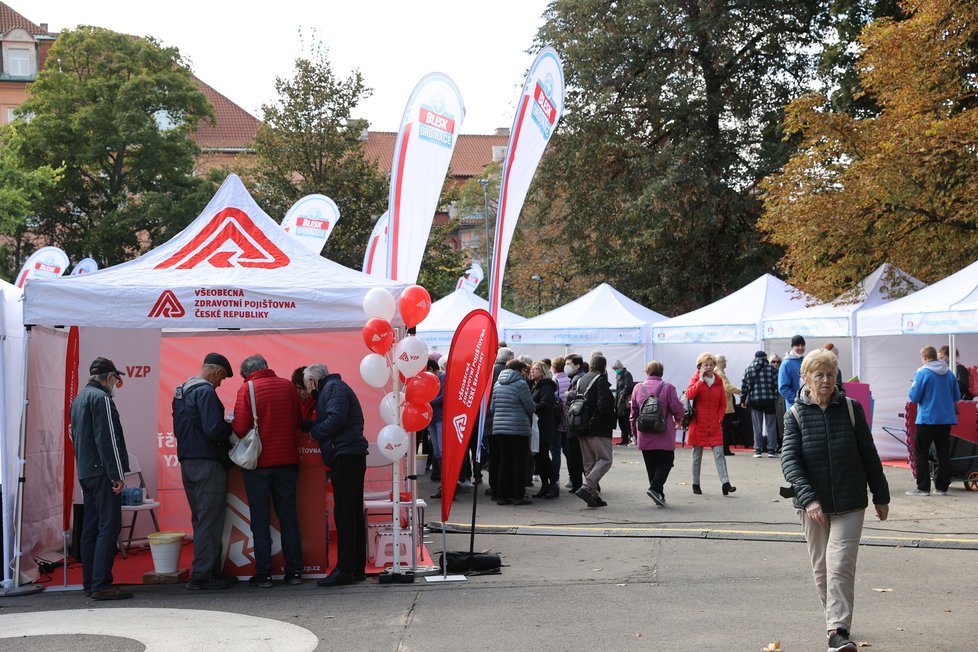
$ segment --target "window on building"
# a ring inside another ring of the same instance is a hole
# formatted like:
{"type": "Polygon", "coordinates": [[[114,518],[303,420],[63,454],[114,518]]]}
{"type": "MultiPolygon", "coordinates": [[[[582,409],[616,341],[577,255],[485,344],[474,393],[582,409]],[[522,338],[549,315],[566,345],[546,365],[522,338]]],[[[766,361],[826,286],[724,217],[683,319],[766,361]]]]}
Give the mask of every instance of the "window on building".
{"type": "Polygon", "coordinates": [[[502,162],[506,155],[507,150],[507,146],[492,146],[492,158],[493,162],[502,162]]]}
{"type": "Polygon", "coordinates": [[[22,47],[9,47],[7,50],[7,73],[13,77],[28,77],[34,75],[35,71],[33,70],[31,53],[30,49],[22,47]]]}

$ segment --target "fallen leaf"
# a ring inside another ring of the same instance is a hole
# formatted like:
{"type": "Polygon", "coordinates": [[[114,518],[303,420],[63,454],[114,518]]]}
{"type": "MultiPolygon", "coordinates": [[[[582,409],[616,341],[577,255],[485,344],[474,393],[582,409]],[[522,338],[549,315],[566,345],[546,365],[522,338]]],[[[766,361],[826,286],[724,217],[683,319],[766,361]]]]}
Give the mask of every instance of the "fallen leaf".
{"type": "Polygon", "coordinates": [[[871,646],[868,642],[862,641],[857,643],[856,642],[857,647],[869,647],[871,646]]]}
{"type": "Polygon", "coordinates": [[[905,631],[905,628],[899,627],[898,626],[897,631],[905,631]]]}
{"type": "Polygon", "coordinates": [[[780,641],[776,641],[771,643],[761,650],[763,652],[781,652],[782,650],[780,641]]]}
{"type": "Polygon", "coordinates": [[[893,592],[893,588],[874,588],[873,591],[880,592],[893,592]]]}
{"type": "Polygon", "coordinates": [[[599,572],[603,570],[604,569],[598,568],[594,568],[593,567],[592,572],[599,572]]]}
{"type": "Polygon", "coordinates": [[[636,631],[634,635],[635,638],[639,638],[642,637],[642,633],[640,631],[636,631]]]}
{"type": "Polygon", "coordinates": [[[618,584],[615,586],[621,587],[625,587],[628,585],[624,583],[620,583],[622,584],[618,584]]]}
{"type": "Polygon", "coordinates": [[[948,613],[952,613],[953,611],[952,609],[946,608],[943,610],[948,613]]]}

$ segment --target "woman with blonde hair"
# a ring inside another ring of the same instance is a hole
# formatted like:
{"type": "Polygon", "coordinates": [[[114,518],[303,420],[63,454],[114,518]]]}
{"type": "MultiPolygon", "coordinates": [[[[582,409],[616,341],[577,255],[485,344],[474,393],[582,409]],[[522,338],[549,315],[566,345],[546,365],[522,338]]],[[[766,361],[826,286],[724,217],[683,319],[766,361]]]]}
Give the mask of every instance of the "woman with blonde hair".
{"type": "Polygon", "coordinates": [[[715,374],[716,358],[712,353],[704,352],[696,359],[697,371],[691,378],[686,390],[686,396],[695,406],[694,415],[689,425],[688,443],[692,446],[692,488],[694,494],[702,494],[700,482],[700,472],[704,448],[710,448],[713,452],[718,475],[722,485],[722,492],[724,496],[737,490],[730,482],[723,450],[722,423],[726,408],[726,394],[721,379],[715,374]]]}
{"type": "Polygon", "coordinates": [[[785,434],[781,462],[784,475],[794,490],[793,502],[803,526],[817,591],[824,610],[829,652],[855,652],[857,646],[849,639],[853,608],[856,561],[868,501],[867,486],[871,492],[877,518],[881,521],[887,520],[890,498],[888,484],[861,404],[847,397],[836,388],[837,359],[831,352],[816,349],[804,357],[801,367],[801,387],[785,419],[785,434]]]}

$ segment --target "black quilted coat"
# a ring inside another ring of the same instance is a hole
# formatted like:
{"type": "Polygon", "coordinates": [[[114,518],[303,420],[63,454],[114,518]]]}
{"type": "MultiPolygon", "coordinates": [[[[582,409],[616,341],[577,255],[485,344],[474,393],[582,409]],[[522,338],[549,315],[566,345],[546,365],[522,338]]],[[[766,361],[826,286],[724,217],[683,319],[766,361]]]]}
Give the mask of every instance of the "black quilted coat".
{"type": "Polygon", "coordinates": [[[872,494],[874,504],[888,504],[890,500],[888,485],[861,404],[852,400],[856,428],[851,423],[846,398],[836,390],[828,406],[824,411],[810,400],[807,387],[803,386],[796,399],[795,407],[799,420],[789,411],[784,420],[785,429],[781,460],[784,476],[795,488],[794,506],[802,510],[815,499],[819,500],[825,514],[835,514],[864,509],[868,506],[867,483],[872,494]]]}

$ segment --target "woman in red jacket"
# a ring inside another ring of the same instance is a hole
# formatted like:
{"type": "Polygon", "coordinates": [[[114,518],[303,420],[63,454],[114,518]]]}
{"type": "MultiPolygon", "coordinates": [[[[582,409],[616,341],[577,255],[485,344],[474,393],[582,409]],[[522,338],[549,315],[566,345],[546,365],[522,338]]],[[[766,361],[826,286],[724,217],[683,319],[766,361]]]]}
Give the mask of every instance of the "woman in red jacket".
{"type": "Polygon", "coordinates": [[[704,446],[712,449],[724,497],[737,489],[730,484],[723,449],[722,423],[726,407],[726,395],[722,380],[714,372],[717,361],[713,354],[706,352],[697,357],[697,371],[692,377],[686,390],[686,397],[695,404],[695,413],[689,425],[688,442],[693,448],[692,455],[692,486],[694,494],[703,494],[700,485],[700,472],[704,446]]]}

